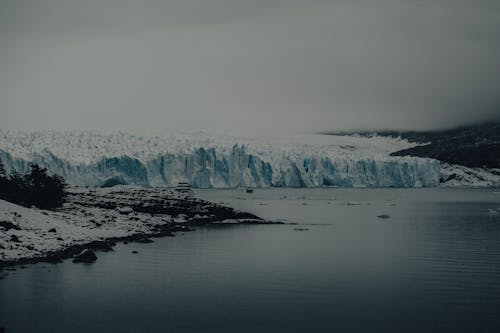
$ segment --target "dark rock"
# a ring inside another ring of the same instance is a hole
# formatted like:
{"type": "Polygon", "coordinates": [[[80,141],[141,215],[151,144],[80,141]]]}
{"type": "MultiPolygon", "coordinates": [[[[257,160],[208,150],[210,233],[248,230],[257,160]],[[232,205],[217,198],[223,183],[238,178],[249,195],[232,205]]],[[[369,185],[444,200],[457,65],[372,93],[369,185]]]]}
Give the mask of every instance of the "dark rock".
{"type": "Polygon", "coordinates": [[[61,256],[55,255],[50,255],[46,257],[44,261],[51,264],[56,264],[61,263],[63,262],[63,258],[61,256]]]}
{"type": "Polygon", "coordinates": [[[56,233],[56,229],[54,228],[52,228],[48,230],[48,232],[55,233],[56,233]]]}
{"type": "Polygon", "coordinates": [[[19,238],[15,235],[11,235],[11,241],[13,242],[20,243],[20,242],[19,238]]]}
{"type": "Polygon", "coordinates": [[[117,245],[113,242],[107,241],[95,241],[88,244],[87,243],[87,247],[92,249],[95,250],[105,252],[113,251],[113,250],[112,246],[117,245]]]}
{"type": "Polygon", "coordinates": [[[154,241],[146,237],[141,237],[143,238],[138,238],[136,241],[136,242],[141,243],[153,243],[154,241]]]}
{"type": "Polygon", "coordinates": [[[6,230],[7,231],[11,229],[17,230],[21,230],[22,229],[18,226],[8,221],[0,221],[0,227],[6,230]]]}
{"type": "Polygon", "coordinates": [[[139,252],[135,250],[131,252],[134,254],[137,254],[139,252]]]}
{"type": "Polygon", "coordinates": [[[376,216],[381,219],[389,219],[390,217],[391,216],[387,214],[384,214],[376,216]]]}
{"type": "Polygon", "coordinates": [[[60,241],[64,241],[64,239],[60,237],[55,238],[60,241]]]}
{"type": "Polygon", "coordinates": [[[74,258],[73,263],[92,263],[96,261],[97,259],[97,257],[94,252],[91,251],[87,249],[83,251],[78,255],[74,258]]]}
{"type": "Polygon", "coordinates": [[[306,231],[310,229],[307,228],[294,228],[295,231],[306,231]]]}

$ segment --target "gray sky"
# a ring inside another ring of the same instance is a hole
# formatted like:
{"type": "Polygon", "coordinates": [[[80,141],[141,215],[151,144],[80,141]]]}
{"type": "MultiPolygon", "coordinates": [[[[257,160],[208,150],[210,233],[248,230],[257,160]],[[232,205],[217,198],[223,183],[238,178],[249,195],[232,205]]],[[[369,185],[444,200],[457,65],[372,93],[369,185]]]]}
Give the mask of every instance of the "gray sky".
{"type": "Polygon", "coordinates": [[[362,129],[429,129],[500,117],[500,0],[140,0],[0,0],[0,128],[37,129],[84,129],[157,131],[177,129],[248,134],[287,130],[308,131],[362,129]]]}

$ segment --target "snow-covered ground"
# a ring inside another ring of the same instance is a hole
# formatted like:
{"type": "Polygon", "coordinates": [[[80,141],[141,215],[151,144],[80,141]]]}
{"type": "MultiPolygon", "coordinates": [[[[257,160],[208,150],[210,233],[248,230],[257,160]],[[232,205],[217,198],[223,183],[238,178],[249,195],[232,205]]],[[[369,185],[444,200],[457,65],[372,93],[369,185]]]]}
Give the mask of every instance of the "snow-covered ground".
{"type": "Polygon", "coordinates": [[[61,209],[50,211],[23,207],[0,199],[0,263],[19,259],[40,257],[49,252],[58,251],[76,244],[84,244],[94,241],[100,241],[110,238],[118,238],[140,234],[148,235],[157,233],[158,229],[164,226],[183,224],[189,225],[198,222],[207,222],[212,223],[234,217],[232,221],[246,218],[246,213],[235,211],[230,208],[220,206],[179,193],[163,189],[144,188],[119,186],[114,188],[102,189],[70,188],[68,200],[61,209]]]}
{"type": "Polygon", "coordinates": [[[131,184],[147,186],[174,186],[181,181],[188,181],[195,187],[205,188],[216,187],[305,187],[328,186],[353,187],[406,187],[439,186],[440,168],[439,162],[431,159],[407,157],[391,157],[388,153],[416,146],[404,140],[385,137],[340,136],[309,134],[286,136],[250,138],[208,135],[204,133],[189,134],[175,133],[159,136],[142,136],[125,133],[104,134],[97,132],[56,132],[46,131],[34,132],[0,131],[0,156],[9,170],[27,171],[29,162],[33,161],[64,177],[70,184],[99,186],[109,179],[116,179],[131,184]]]}
{"type": "Polygon", "coordinates": [[[454,187],[458,187],[462,186],[469,187],[500,187],[500,169],[489,169],[487,170],[479,168],[470,168],[463,166],[443,163],[441,167],[442,178],[444,181],[441,186],[454,187]]]}

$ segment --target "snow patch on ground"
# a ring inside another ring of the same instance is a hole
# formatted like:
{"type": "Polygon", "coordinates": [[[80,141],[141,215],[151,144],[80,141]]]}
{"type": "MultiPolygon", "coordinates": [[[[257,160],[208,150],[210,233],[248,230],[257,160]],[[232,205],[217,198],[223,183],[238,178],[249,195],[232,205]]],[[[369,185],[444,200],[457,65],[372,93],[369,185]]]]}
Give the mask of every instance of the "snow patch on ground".
{"type": "MultiPolygon", "coordinates": [[[[221,210],[220,206],[179,193],[160,188],[150,189],[135,187],[118,186],[113,188],[101,189],[69,188],[68,202],[61,208],[55,211],[50,211],[23,207],[0,199],[0,262],[39,257],[49,252],[62,250],[70,246],[78,244],[84,244],[109,238],[124,237],[139,234],[150,234],[158,227],[169,224],[202,221],[214,221],[218,218],[213,212],[221,210]],[[185,212],[176,214],[179,210],[185,212]]],[[[237,214],[246,214],[224,207],[222,212],[237,219],[237,214]]],[[[223,216],[219,219],[224,220],[227,216],[223,216]]]]}
{"type": "Polygon", "coordinates": [[[441,186],[450,187],[458,187],[462,186],[469,187],[500,187],[500,169],[491,169],[471,168],[459,165],[452,165],[444,163],[441,166],[441,186]]]}

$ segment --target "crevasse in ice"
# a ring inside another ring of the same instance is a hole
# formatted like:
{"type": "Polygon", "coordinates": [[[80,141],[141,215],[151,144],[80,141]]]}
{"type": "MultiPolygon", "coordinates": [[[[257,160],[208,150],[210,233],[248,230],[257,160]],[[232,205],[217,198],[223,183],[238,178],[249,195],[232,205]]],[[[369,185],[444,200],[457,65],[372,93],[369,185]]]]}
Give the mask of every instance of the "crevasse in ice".
{"type": "Polygon", "coordinates": [[[174,135],[162,137],[144,137],[121,132],[114,134],[79,132],[24,132],[2,131],[0,135],[0,156],[8,171],[16,170],[26,172],[31,162],[35,162],[64,177],[69,184],[78,185],[100,186],[109,179],[117,178],[129,184],[147,186],[174,186],[181,181],[189,181],[193,187],[203,188],[264,187],[310,187],[327,186],[350,187],[431,187],[439,185],[440,165],[438,161],[424,158],[400,157],[389,157],[390,152],[409,147],[414,145],[403,140],[378,137],[369,138],[348,136],[306,135],[274,139],[264,138],[255,139],[227,137],[215,137],[207,135],[174,135]]]}

